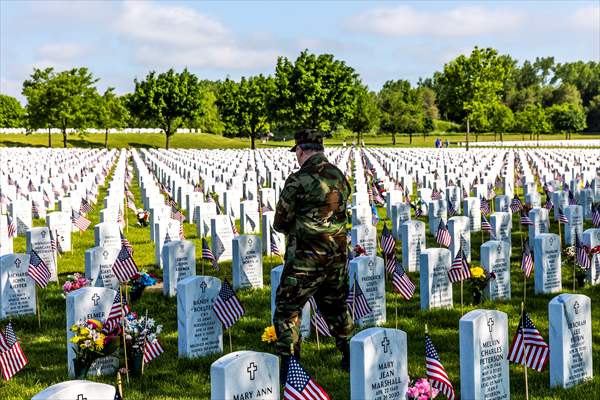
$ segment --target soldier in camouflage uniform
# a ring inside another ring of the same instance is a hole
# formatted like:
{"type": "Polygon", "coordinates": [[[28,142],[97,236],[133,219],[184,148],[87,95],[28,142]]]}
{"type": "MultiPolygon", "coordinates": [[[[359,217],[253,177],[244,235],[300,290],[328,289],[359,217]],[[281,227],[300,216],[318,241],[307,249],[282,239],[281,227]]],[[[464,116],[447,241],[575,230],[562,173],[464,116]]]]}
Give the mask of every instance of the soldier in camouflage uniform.
{"type": "Polygon", "coordinates": [[[346,265],[347,257],[346,203],[350,193],[350,185],[341,171],[329,162],[323,153],[322,133],[314,130],[303,130],[295,134],[296,144],[291,150],[295,152],[301,167],[299,171],[291,174],[286,181],[277,204],[273,228],[287,236],[284,268],[276,295],[274,316],[273,320],[277,336],[277,351],[282,357],[282,371],[287,371],[287,363],[293,346],[295,356],[300,358],[300,330],[301,310],[312,295],[323,314],[336,341],[336,345],[342,353],[342,368],[349,369],[349,341],[353,328],[353,321],[346,304],[349,288],[346,265]]]}

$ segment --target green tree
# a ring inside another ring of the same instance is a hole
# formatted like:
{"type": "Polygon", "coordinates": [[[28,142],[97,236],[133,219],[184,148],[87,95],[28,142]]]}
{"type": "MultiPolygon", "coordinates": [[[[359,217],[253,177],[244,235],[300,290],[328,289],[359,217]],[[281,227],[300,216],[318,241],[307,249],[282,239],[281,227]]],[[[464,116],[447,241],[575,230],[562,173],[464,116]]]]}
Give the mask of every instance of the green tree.
{"type": "Polygon", "coordinates": [[[483,49],[475,47],[469,57],[462,55],[449,63],[445,64],[443,72],[435,74],[434,79],[438,103],[448,118],[457,122],[465,121],[467,126],[466,145],[468,150],[470,123],[470,114],[478,104],[490,104],[499,101],[506,81],[510,75],[513,64],[511,58],[498,56],[497,51],[491,48],[483,49]]]}
{"type": "Polygon", "coordinates": [[[259,134],[268,132],[269,126],[269,104],[273,97],[273,93],[275,88],[273,79],[262,75],[247,78],[243,77],[238,83],[228,79],[222,84],[217,104],[221,118],[225,127],[226,133],[236,136],[248,136],[251,140],[251,148],[255,150],[255,141],[259,134]]]}
{"type": "Polygon", "coordinates": [[[587,117],[586,117],[588,129],[591,132],[600,132],[600,93],[591,100],[589,105],[587,108],[587,117]]]}
{"type": "MultiPolygon", "coordinates": [[[[24,81],[22,93],[27,99],[28,103],[26,107],[29,127],[34,129],[43,128],[59,128],[63,135],[63,146],[67,148],[67,129],[84,129],[93,125],[97,108],[97,91],[94,85],[99,80],[94,78],[87,68],[76,68],[69,70],[55,73],[52,67],[43,70],[35,69],[30,79],[24,81]]],[[[49,146],[51,146],[51,137],[49,132],[49,146]]]]}
{"type": "Polygon", "coordinates": [[[500,140],[503,141],[503,134],[512,130],[515,124],[515,118],[513,113],[511,109],[507,106],[501,103],[493,103],[489,108],[489,124],[491,129],[494,133],[494,140],[496,140],[496,134],[500,134],[500,140]]]}
{"type": "Polygon", "coordinates": [[[576,132],[584,130],[586,127],[586,117],[584,109],[580,104],[565,103],[563,104],[557,104],[547,109],[547,113],[552,124],[554,131],[565,133],[565,139],[571,139],[571,132],[576,132]]]}
{"type": "Polygon", "coordinates": [[[275,74],[275,83],[276,89],[272,111],[274,119],[281,127],[290,129],[303,128],[312,128],[330,132],[339,124],[343,124],[352,117],[355,104],[355,90],[357,86],[358,77],[353,68],[347,66],[345,62],[334,59],[333,55],[329,54],[314,55],[304,50],[294,62],[284,57],[278,57],[275,74]]]}
{"type": "Polygon", "coordinates": [[[573,84],[578,90],[581,95],[583,105],[587,106],[592,99],[600,92],[600,62],[588,62],[579,61],[571,63],[557,64],[554,70],[554,75],[551,81],[554,84],[560,82],[573,84]]]}
{"type": "Polygon", "coordinates": [[[379,123],[379,110],[377,104],[376,94],[369,91],[367,87],[363,85],[360,85],[356,90],[354,111],[348,122],[348,127],[357,134],[357,143],[361,143],[361,134],[369,132],[377,127],[379,123]]]}
{"type": "Polygon", "coordinates": [[[151,122],[163,130],[166,136],[166,146],[168,150],[170,138],[183,123],[193,120],[202,114],[202,92],[198,78],[186,69],[179,73],[170,68],[166,73],[157,74],[153,71],[149,73],[143,81],[134,80],[135,88],[130,105],[134,114],[141,120],[151,122]]]}
{"type": "Polygon", "coordinates": [[[202,115],[201,115],[189,122],[189,128],[199,129],[201,132],[205,132],[220,135],[224,132],[224,125],[221,120],[217,104],[217,93],[207,87],[202,87],[202,103],[201,107],[203,111],[202,115]]]}
{"type": "Polygon", "coordinates": [[[105,139],[104,144],[106,149],[108,146],[108,133],[110,128],[122,128],[127,127],[127,122],[129,119],[129,113],[122,98],[117,97],[114,93],[114,88],[108,88],[102,96],[98,96],[97,101],[98,101],[96,117],[96,121],[97,127],[105,130],[105,139]]]}
{"type": "Polygon", "coordinates": [[[470,129],[474,132],[476,137],[477,142],[479,133],[488,132],[490,131],[490,122],[488,118],[490,111],[489,105],[478,101],[473,101],[470,106],[470,114],[469,118],[470,122],[470,129]]]}
{"type": "Polygon", "coordinates": [[[6,95],[0,94],[0,128],[18,128],[23,127],[23,124],[25,115],[25,111],[18,100],[16,98],[6,95]]]}
{"type": "Polygon", "coordinates": [[[523,111],[516,113],[515,118],[516,124],[516,129],[524,133],[529,133],[532,140],[535,134],[538,140],[541,133],[547,133],[551,131],[552,126],[544,109],[538,104],[527,106],[523,111]]]}
{"type": "Polygon", "coordinates": [[[560,86],[552,91],[551,100],[551,104],[547,104],[547,106],[558,104],[563,104],[567,103],[581,105],[582,103],[582,99],[580,94],[576,86],[570,83],[562,83],[560,86]]]}

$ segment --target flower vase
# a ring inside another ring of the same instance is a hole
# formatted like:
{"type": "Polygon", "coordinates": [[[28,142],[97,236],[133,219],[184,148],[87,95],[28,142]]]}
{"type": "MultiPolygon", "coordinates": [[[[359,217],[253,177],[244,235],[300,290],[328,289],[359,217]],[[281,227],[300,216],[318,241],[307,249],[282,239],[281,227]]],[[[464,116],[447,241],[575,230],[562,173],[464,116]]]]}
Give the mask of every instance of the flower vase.
{"type": "Polygon", "coordinates": [[[477,290],[474,290],[472,294],[473,296],[473,305],[477,305],[481,303],[482,294],[481,291],[477,290]]]}
{"type": "Polygon", "coordinates": [[[145,285],[133,285],[130,291],[129,295],[129,299],[132,304],[136,302],[140,299],[145,289],[145,285]]]}
{"type": "Polygon", "coordinates": [[[79,379],[84,380],[86,379],[90,368],[92,363],[87,360],[76,358],[73,361],[74,370],[75,378],[79,379]]]}
{"type": "Polygon", "coordinates": [[[577,288],[583,288],[585,285],[585,275],[581,274],[577,274],[579,275],[576,275],[577,288]]]}
{"type": "Polygon", "coordinates": [[[142,375],[143,353],[140,351],[135,351],[129,359],[129,370],[132,376],[138,377],[142,375]]]}

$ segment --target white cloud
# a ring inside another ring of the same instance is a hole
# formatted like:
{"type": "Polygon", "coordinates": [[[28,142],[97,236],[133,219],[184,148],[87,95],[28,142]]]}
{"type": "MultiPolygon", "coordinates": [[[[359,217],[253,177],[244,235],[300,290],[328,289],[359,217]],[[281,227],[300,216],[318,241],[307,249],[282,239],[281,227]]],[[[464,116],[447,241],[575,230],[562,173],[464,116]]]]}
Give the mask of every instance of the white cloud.
{"type": "Polygon", "coordinates": [[[123,13],[116,19],[115,28],[133,45],[135,58],[139,63],[181,66],[209,67],[226,69],[257,68],[271,65],[275,62],[278,52],[273,49],[263,48],[248,48],[226,27],[222,23],[191,8],[158,4],[144,1],[129,1],[123,4],[123,13]]]}
{"type": "Polygon", "coordinates": [[[351,30],[364,31],[387,36],[466,36],[507,32],[519,26],[524,19],[521,14],[505,9],[490,9],[474,6],[458,7],[448,10],[433,12],[421,11],[409,6],[400,6],[391,8],[376,8],[355,15],[344,23],[351,30]]]}
{"type": "Polygon", "coordinates": [[[86,46],[80,44],[70,43],[55,43],[53,44],[47,44],[43,45],[37,49],[38,58],[39,57],[44,60],[59,62],[71,62],[85,55],[88,50],[86,46]]]}
{"type": "MultiPolygon", "coordinates": [[[[569,20],[571,27],[577,30],[591,31],[596,33],[596,35],[600,35],[600,5],[595,5],[597,6],[592,6],[581,8],[577,10],[570,16],[569,20]]],[[[596,36],[596,40],[599,38],[596,36]]]]}

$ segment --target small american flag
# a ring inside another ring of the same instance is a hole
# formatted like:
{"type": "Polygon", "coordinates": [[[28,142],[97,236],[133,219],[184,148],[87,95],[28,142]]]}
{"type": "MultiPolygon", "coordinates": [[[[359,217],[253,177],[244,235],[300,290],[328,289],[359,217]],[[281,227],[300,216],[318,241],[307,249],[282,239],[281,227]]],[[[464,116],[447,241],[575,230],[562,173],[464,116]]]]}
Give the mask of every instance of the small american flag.
{"type": "Polygon", "coordinates": [[[122,231],[120,233],[121,243],[122,247],[126,248],[130,255],[133,255],[134,251],[132,246],[128,240],[125,237],[122,231]]]}
{"type": "Polygon", "coordinates": [[[458,213],[457,209],[454,206],[453,202],[450,200],[448,200],[448,216],[452,217],[457,215],[458,213]]]}
{"type": "Polygon", "coordinates": [[[27,273],[40,287],[44,288],[47,286],[51,276],[51,272],[46,264],[39,256],[35,250],[31,250],[30,256],[29,267],[27,273]]]}
{"type": "Polygon", "coordinates": [[[431,340],[430,336],[426,333],[425,337],[426,357],[425,355],[426,364],[426,375],[431,384],[431,386],[439,390],[450,400],[455,400],[455,392],[452,384],[449,379],[449,377],[442,364],[438,353],[431,340]]]}
{"type": "Polygon", "coordinates": [[[588,248],[581,242],[577,233],[576,232],[575,238],[576,260],[578,265],[583,269],[589,269],[591,266],[591,261],[588,255],[588,248]]]}
{"type": "Polygon", "coordinates": [[[8,198],[5,194],[0,192],[0,204],[5,204],[5,205],[9,204],[9,202],[8,198]]]}
{"type": "Polygon", "coordinates": [[[208,245],[208,244],[205,238],[202,238],[202,258],[206,260],[210,260],[215,270],[220,271],[220,268],[217,261],[208,245]]]}
{"type": "Polygon", "coordinates": [[[37,191],[35,186],[32,181],[33,180],[29,180],[28,187],[28,191],[31,192],[35,192],[37,191]]]}
{"type": "Polygon", "coordinates": [[[181,240],[185,240],[184,225],[183,220],[179,225],[179,239],[181,240]]]}
{"type": "Polygon", "coordinates": [[[12,217],[7,215],[8,226],[8,230],[7,230],[9,239],[10,238],[15,237],[17,234],[17,225],[12,217]]]}
{"type": "Polygon", "coordinates": [[[50,199],[45,189],[43,191],[43,200],[46,206],[49,206],[50,200],[50,199]]]}
{"type": "Polygon", "coordinates": [[[177,220],[182,223],[185,219],[185,217],[177,208],[172,206],[171,209],[171,218],[177,220]]]}
{"type": "Polygon", "coordinates": [[[521,264],[521,268],[523,271],[526,277],[530,277],[532,271],[534,266],[534,264],[528,239],[526,239],[524,243],[524,249],[521,264]]]}
{"type": "Polygon", "coordinates": [[[547,195],[546,200],[544,207],[548,210],[552,209],[553,208],[553,204],[549,196],[548,197],[547,195]]]}
{"type": "Polygon", "coordinates": [[[323,315],[319,310],[314,297],[311,296],[309,299],[309,304],[313,311],[313,316],[312,314],[311,320],[317,331],[321,336],[331,337],[332,335],[329,329],[329,327],[323,315]]]}
{"type": "Polygon", "coordinates": [[[26,365],[28,361],[21,348],[12,326],[11,321],[6,327],[4,334],[0,331],[0,368],[4,379],[8,381],[26,365]]]}
{"type": "Polygon", "coordinates": [[[134,212],[137,212],[137,208],[133,199],[128,198],[127,201],[127,207],[134,212]]]}
{"type": "Polygon", "coordinates": [[[451,243],[451,237],[446,225],[443,220],[444,219],[440,219],[440,220],[436,234],[436,242],[441,245],[447,247],[449,247],[451,243]]]}
{"type": "Polygon", "coordinates": [[[230,219],[230,223],[231,225],[234,238],[240,235],[239,234],[239,233],[236,226],[235,222],[231,217],[230,219]]]}
{"type": "Polygon", "coordinates": [[[486,232],[492,232],[492,227],[491,225],[485,216],[485,215],[482,214],[481,225],[481,229],[486,232]]]}
{"type": "Polygon", "coordinates": [[[85,231],[90,226],[91,222],[91,221],[86,218],[80,213],[74,210],[72,210],[72,217],[71,217],[73,225],[74,225],[81,231],[85,231]]]}
{"type": "Polygon", "coordinates": [[[481,213],[485,214],[489,214],[490,212],[490,206],[489,201],[480,196],[480,209],[481,213]]]}
{"type": "Polygon", "coordinates": [[[442,193],[436,188],[434,188],[431,195],[431,199],[434,200],[440,200],[442,197],[442,193]]]}
{"type": "Polygon", "coordinates": [[[522,225],[533,226],[534,224],[533,222],[527,214],[525,210],[521,210],[520,217],[520,224],[522,225]]]}
{"type": "Polygon", "coordinates": [[[515,195],[511,202],[511,203],[510,207],[513,213],[515,213],[519,211],[523,208],[523,205],[521,201],[517,195],[515,195]]]}
{"type": "Polygon", "coordinates": [[[124,225],[125,224],[122,210],[119,207],[117,215],[117,222],[122,228],[124,225]]]}
{"type": "Polygon", "coordinates": [[[549,347],[545,342],[543,338],[531,320],[527,313],[524,312],[516,333],[510,348],[508,359],[510,362],[522,364],[539,372],[542,372],[548,360],[549,352],[549,347]]]}
{"type": "Polygon", "coordinates": [[[382,232],[381,241],[381,247],[384,254],[387,255],[394,254],[395,252],[395,246],[396,244],[394,239],[391,233],[387,227],[387,224],[384,224],[382,232]]]}
{"type": "Polygon", "coordinates": [[[31,210],[34,217],[39,218],[40,212],[40,208],[37,202],[36,201],[32,201],[32,205],[31,210]]]}
{"type": "Polygon", "coordinates": [[[109,314],[105,322],[105,327],[107,331],[111,331],[117,327],[120,323],[121,318],[125,315],[129,313],[129,308],[124,298],[123,304],[121,304],[121,296],[119,291],[117,291],[110,309],[109,314]]]}
{"type": "Polygon", "coordinates": [[[86,214],[92,211],[92,208],[90,204],[86,199],[82,198],[80,208],[80,213],[82,213],[86,214]]]}
{"type": "Polygon", "coordinates": [[[461,245],[461,247],[454,258],[450,269],[448,272],[449,280],[451,283],[455,283],[461,281],[471,278],[471,272],[468,263],[461,245]]]}
{"type": "Polygon", "coordinates": [[[571,205],[577,205],[577,202],[574,196],[574,193],[570,190],[569,189],[568,196],[568,204],[571,205]]]}
{"type": "Polygon", "coordinates": [[[404,270],[400,263],[397,262],[392,276],[392,283],[393,287],[396,292],[401,294],[405,299],[405,300],[409,300],[413,297],[416,287],[404,270]]]}
{"type": "Polygon", "coordinates": [[[559,208],[559,222],[562,223],[567,224],[569,223],[569,219],[567,217],[564,213],[562,209],[563,208],[559,208]]]}
{"type": "Polygon", "coordinates": [[[346,302],[355,320],[364,318],[366,316],[372,313],[372,310],[355,276],[353,285],[349,292],[349,294],[346,302]]]}
{"type": "Polygon", "coordinates": [[[128,282],[132,277],[139,273],[136,265],[130,253],[126,247],[122,246],[120,251],[112,267],[112,269],[118,279],[122,283],[128,282]]]}
{"type": "Polygon", "coordinates": [[[321,386],[318,385],[308,374],[300,364],[296,357],[292,355],[289,360],[287,375],[283,397],[284,400],[328,400],[330,399],[328,395],[321,386]]]}
{"type": "Polygon", "coordinates": [[[600,203],[598,203],[592,212],[592,222],[595,227],[600,227],[600,203]]]}
{"type": "Polygon", "coordinates": [[[144,353],[143,358],[144,364],[147,364],[160,355],[164,352],[164,350],[157,339],[150,341],[146,337],[144,347],[144,353]]]}
{"type": "Polygon", "coordinates": [[[280,257],[282,256],[278,243],[278,237],[272,226],[271,225],[270,234],[270,241],[271,253],[272,253],[280,257]]]}
{"type": "Polygon", "coordinates": [[[220,320],[223,325],[224,329],[227,329],[231,326],[244,315],[245,311],[229,282],[225,279],[224,279],[217,297],[213,305],[213,310],[218,319],[220,320]]]}

